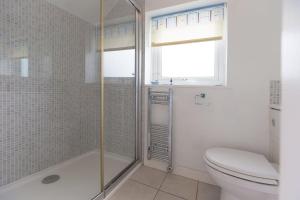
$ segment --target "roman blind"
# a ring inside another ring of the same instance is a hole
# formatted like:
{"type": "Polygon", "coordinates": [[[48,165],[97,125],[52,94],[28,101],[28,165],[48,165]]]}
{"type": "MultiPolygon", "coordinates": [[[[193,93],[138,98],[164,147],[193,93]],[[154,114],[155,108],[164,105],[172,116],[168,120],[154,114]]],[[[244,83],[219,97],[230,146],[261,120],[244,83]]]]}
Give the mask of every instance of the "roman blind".
{"type": "Polygon", "coordinates": [[[180,12],[162,16],[152,18],[152,46],[161,46],[179,44],[204,41],[219,40],[223,39],[224,25],[224,14],[225,4],[219,4],[213,6],[205,7],[187,11],[180,12]]]}
{"type": "Polygon", "coordinates": [[[111,25],[104,27],[104,50],[107,51],[115,50],[130,49],[134,49],[135,47],[135,23],[131,22],[127,22],[129,23],[123,23],[119,24],[111,25]]]}

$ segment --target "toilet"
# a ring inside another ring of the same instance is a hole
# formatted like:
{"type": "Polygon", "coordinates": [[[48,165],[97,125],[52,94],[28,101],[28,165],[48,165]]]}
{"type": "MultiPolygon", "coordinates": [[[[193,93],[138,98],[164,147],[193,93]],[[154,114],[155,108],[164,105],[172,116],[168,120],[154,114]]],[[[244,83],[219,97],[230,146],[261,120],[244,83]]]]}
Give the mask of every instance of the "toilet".
{"type": "Polygon", "coordinates": [[[240,150],[227,148],[213,148],[207,150],[204,159],[209,173],[213,179],[221,188],[221,200],[277,200],[278,198],[279,174],[273,165],[267,160],[265,156],[258,154],[240,150]]]}

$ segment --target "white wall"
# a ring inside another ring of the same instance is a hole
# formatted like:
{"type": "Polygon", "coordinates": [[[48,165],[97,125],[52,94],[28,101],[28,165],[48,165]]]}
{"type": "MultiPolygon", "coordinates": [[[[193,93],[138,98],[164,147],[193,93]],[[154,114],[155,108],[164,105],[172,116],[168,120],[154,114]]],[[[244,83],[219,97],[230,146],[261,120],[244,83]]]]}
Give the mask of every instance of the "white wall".
{"type": "Polygon", "coordinates": [[[300,12],[299,14],[300,6],[300,0],[284,0],[283,27],[282,69],[283,93],[283,105],[282,124],[281,161],[282,165],[281,172],[281,200],[300,200],[300,191],[299,193],[300,185],[299,181],[300,179],[300,159],[299,155],[300,149],[299,121],[300,117],[300,108],[298,105],[300,101],[300,59],[299,55],[300,49],[300,12]]]}
{"type": "MultiPolygon", "coordinates": [[[[156,10],[168,7],[192,2],[198,2],[194,0],[147,0],[145,1],[146,11],[149,11],[156,10]]],[[[209,2],[209,0],[206,0],[206,2],[209,2]]],[[[201,3],[203,2],[202,0],[201,3]]]]}
{"type": "MultiPolygon", "coordinates": [[[[174,87],[174,140],[175,172],[192,177],[201,179],[205,179],[205,166],[202,158],[206,149],[215,146],[232,147],[269,155],[269,80],[280,78],[280,34],[281,30],[280,21],[280,0],[228,0],[228,87],[224,88],[210,87],[174,87]],[[206,92],[211,105],[209,107],[194,105],[194,99],[195,95],[201,92],[206,92]]],[[[175,5],[178,3],[191,2],[188,0],[150,0],[146,2],[146,10],[158,9],[161,6],[165,7],[175,5]]],[[[144,161],[148,165],[154,166],[154,162],[144,161]]],[[[146,39],[146,50],[149,45],[146,39]]],[[[146,65],[149,63],[146,57],[146,65]]]]}

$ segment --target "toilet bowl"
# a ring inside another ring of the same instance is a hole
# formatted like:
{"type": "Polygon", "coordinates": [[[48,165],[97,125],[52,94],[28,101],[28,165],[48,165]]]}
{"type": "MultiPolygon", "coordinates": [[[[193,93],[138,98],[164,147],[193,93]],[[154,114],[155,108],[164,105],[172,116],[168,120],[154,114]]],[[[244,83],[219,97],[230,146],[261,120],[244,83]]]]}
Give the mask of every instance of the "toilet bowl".
{"type": "Polygon", "coordinates": [[[214,148],[206,151],[204,158],[208,172],[214,180],[221,188],[221,200],[278,200],[278,186],[279,184],[278,173],[269,161],[262,155],[249,152],[226,148],[214,148]]]}

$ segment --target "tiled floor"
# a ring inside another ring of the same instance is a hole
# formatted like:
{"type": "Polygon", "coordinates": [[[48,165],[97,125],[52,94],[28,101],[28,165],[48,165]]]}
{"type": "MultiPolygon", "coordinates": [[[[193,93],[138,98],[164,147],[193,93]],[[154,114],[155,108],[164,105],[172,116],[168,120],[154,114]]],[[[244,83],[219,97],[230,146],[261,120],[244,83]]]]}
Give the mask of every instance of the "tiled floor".
{"type": "Polygon", "coordinates": [[[155,169],[143,166],[119,189],[109,200],[220,200],[220,191],[219,187],[200,182],[180,176],[175,175],[166,173],[155,169]]]}

